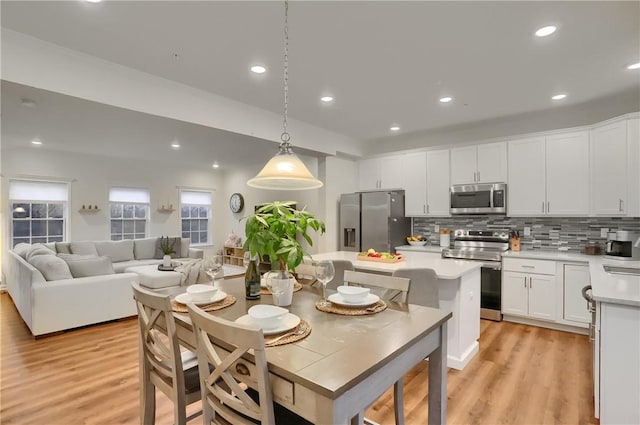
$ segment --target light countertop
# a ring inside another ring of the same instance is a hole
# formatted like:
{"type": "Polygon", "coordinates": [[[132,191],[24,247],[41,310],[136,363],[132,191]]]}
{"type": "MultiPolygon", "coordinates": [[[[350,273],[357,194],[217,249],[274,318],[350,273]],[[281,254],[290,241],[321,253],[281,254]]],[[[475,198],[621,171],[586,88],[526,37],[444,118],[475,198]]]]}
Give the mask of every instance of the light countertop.
{"type": "Polygon", "coordinates": [[[395,247],[396,251],[400,250],[405,251],[427,252],[432,253],[441,253],[444,248],[439,246],[433,245],[414,246],[412,245],[404,245],[395,247]]]}
{"type": "Polygon", "coordinates": [[[523,258],[559,261],[570,261],[587,263],[594,258],[601,258],[602,256],[584,254],[575,252],[552,250],[545,251],[543,250],[531,250],[513,251],[509,250],[504,253],[502,257],[515,258],[523,258]]]}
{"type": "Polygon", "coordinates": [[[418,255],[412,256],[406,256],[404,261],[396,263],[386,263],[356,260],[357,252],[338,251],[311,255],[314,261],[328,260],[346,260],[351,261],[356,269],[390,273],[398,269],[405,268],[429,268],[434,269],[439,279],[457,279],[466,274],[481,267],[481,263],[468,261],[451,259],[445,259],[432,255],[427,255],[423,257],[418,255]]]}

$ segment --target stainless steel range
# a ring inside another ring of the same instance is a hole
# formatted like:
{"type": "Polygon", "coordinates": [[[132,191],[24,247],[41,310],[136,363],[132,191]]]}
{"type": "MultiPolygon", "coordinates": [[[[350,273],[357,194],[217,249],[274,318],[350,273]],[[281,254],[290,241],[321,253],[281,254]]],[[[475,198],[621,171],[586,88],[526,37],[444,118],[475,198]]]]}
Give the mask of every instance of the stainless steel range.
{"type": "Polygon", "coordinates": [[[454,232],[453,248],[442,250],[442,258],[451,258],[482,262],[481,275],[481,318],[498,321],[502,320],[501,307],[501,266],[502,254],[509,249],[509,230],[473,230],[459,229],[454,232]]]}

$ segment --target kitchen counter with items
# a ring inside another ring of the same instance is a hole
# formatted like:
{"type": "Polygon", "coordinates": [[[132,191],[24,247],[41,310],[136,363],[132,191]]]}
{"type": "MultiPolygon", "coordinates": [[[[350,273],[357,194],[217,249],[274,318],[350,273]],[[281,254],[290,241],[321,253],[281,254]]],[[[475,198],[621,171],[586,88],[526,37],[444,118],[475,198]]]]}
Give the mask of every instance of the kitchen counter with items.
{"type": "MultiPolygon", "coordinates": [[[[311,255],[314,261],[328,260],[346,260],[351,262],[357,271],[391,274],[396,270],[407,268],[429,268],[434,270],[437,276],[438,290],[438,307],[443,310],[453,312],[453,317],[448,321],[447,356],[447,366],[455,369],[462,370],[479,350],[480,324],[480,264],[476,262],[441,258],[440,253],[424,251],[419,252],[402,250],[405,260],[395,263],[388,263],[357,260],[357,252],[345,251],[330,252],[311,255]]],[[[421,293],[420,286],[423,282],[411,282],[408,299],[409,303],[420,304],[421,293]]],[[[409,248],[423,248],[413,246],[409,248]]]]}
{"type": "Polygon", "coordinates": [[[400,250],[405,251],[413,251],[418,252],[435,253],[440,254],[444,248],[439,246],[431,245],[416,246],[408,245],[403,245],[395,247],[396,251],[400,250]]]}

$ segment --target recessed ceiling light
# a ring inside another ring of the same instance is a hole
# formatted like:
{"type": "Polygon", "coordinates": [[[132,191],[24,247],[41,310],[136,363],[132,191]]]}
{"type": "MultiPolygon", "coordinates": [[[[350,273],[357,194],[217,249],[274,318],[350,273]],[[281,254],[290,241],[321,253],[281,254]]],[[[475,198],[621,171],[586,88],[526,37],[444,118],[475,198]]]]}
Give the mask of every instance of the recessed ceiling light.
{"type": "Polygon", "coordinates": [[[334,97],[330,96],[322,96],[320,100],[325,103],[332,102],[334,99],[334,97]]]}
{"type": "Polygon", "coordinates": [[[635,70],[640,69],[640,62],[632,64],[627,67],[628,70],[635,70]]]}
{"type": "Polygon", "coordinates": [[[568,96],[565,94],[558,94],[553,96],[552,95],[552,100],[562,100],[566,98],[568,96]]]}
{"type": "Polygon", "coordinates": [[[179,149],[181,146],[178,142],[174,142],[172,143],[171,144],[171,148],[175,149],[179,149]]]}
{"type": "Polygon", "coordinates": [[[534,34],[538,37],[544,37],[548,36],[552,34],[558,29],[554,26],[544,26],[546,27],[539,28],[534,34]]]}
{"type": "Polygon", "coordinates": [[[36,145],[38,146],[43,144],[41,140],[37,139],[33,139],[32,141],[31,139],[31,144],[36,145]]]}
{"type": "Polygon", "coordinates": [[[251,71],[257,74],[262,74],[266,72],[266,68],[264,66],[258,65],[254,65],[250,67],[251,71]]]}
{"type": "Polygon", "coordinates": [[[438,100],[442,103],[447,103],[452,101],[453,99],[454,98],[450,97],[446,96],[448,97],[443,97],[438,100]]]}
{"type": "Polygon", "coordinates": [[[215,161],[212,165],[212,168],[216,168],[215,169],[219,168],[219,164],[216,162],[215,161]]]}
{"type": "Polygon", "coordinates": [[[400,127],[398,126],[394,126],[390,127],[390,130],[393,131],[399,131],[400,129],[400,127]]]}

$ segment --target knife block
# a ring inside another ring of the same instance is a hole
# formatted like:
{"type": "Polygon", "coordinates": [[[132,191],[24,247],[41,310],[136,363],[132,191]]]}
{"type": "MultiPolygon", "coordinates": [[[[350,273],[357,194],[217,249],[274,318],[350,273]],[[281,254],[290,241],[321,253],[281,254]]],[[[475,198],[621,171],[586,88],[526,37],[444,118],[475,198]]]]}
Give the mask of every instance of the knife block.
{"type": "Polygon", "coordinates": [[[512,251],[520,251],[521,247],[520,242],[520,238],[518,237],[512,237],[510,241],[512,251]]]}

